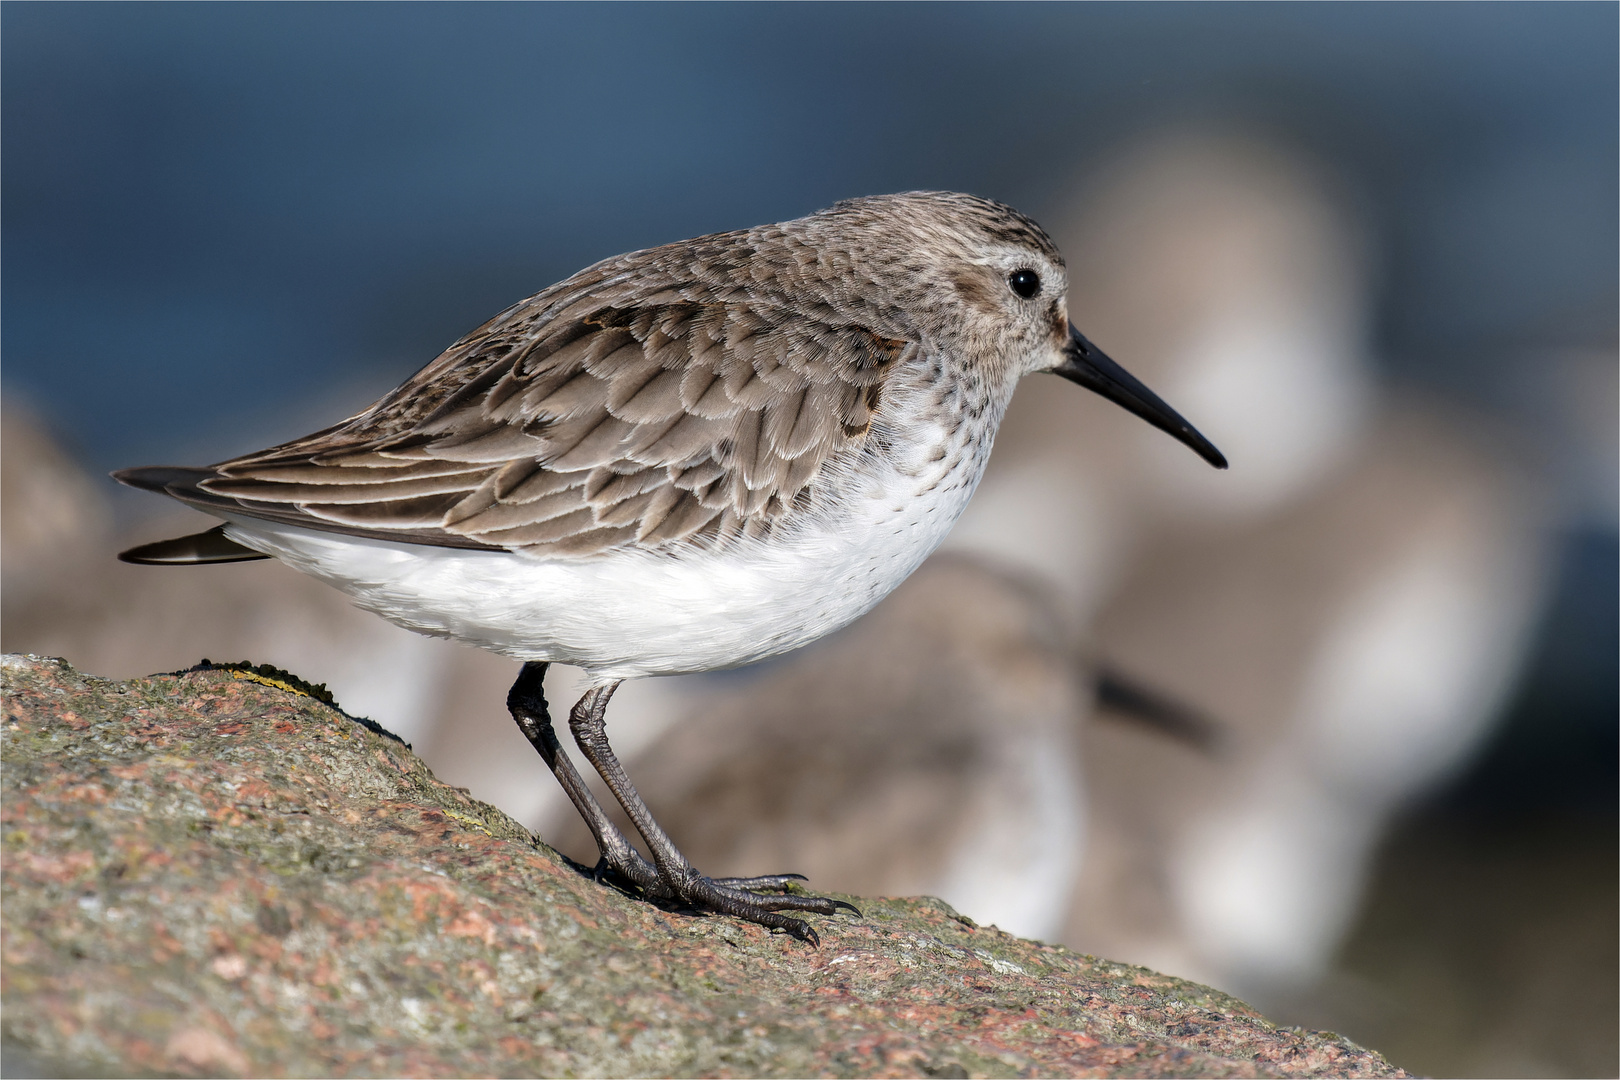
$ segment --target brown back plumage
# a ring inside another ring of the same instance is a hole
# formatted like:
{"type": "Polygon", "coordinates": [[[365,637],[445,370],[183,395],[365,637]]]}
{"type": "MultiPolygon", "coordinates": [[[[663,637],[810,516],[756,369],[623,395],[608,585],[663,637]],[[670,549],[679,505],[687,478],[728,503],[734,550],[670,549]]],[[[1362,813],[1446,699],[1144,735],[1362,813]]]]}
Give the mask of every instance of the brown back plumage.
{"type": "Polygon", "coordinates": [[[692,240],[608,259],[514,306],[463,339],[367,411],[320,433],[202,470],[132,470],[121,478],[197,503],[298,525],[427,544],[519,550],[546,557],[586,556],[627,545],[645,547],[764,533],[812,501],[824,470],[863,447],[891,373],[926,347],[943,307],[929,296],[950,283],[918,263],[916,251],[951,234],[1057,252],[1036,225],[1009,208],[967,195],[915,193],[847,201],[810,218],[692,240]]]}

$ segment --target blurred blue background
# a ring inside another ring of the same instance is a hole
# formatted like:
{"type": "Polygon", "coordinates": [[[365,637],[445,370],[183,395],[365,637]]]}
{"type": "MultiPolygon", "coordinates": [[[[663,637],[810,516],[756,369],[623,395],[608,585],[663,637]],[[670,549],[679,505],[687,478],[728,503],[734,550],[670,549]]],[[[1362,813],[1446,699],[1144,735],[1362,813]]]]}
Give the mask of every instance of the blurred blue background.
{"type": "Polygon", "coordinates": [[[91,468],[218,460],[312,430],[361,407],[499,309],[600,258],[693,235],[798,216],[852,195],[920,188],[964,189],[1005,200],[1041,219],[1117,146],[1155,126],[1240,123],[1304,150],[1328,168],[1371,237],[1374,295],[1373,353],[1384,377],[1486,411],[1558,502],[1562,552],[1551,603],[1508,721],[1472,771],[1433,799],[1446,813],[1481,818],[1560,808],[1612,815],[1616,797],[1616,550],[1611,473],[1569,442],[1568,422],[1537,391],[1536,357],[1549,350],[1616,351],[1620,215],[1616,90],[1620,9],[1613,4],[693,5],[198,5],[8,4],[0,12],[3,175],[3,386],[91,468]]]}
{"type": "Polygon", "coordinates": [[[341,387],[358,403],[506,304],[601,257],[702,233],[796,216],[852,195],[927,187],[977,191],[1040,214],[1071,178],[1132,132],[1165,120],[1235,116],[1270,127],[1323,158],[1352,189],[1382,248],[1377,346],[1392,372],[1511,407],[1514,360],[1526,344],[1613,342],[1616,322],[1615,9],[1609,5],[604,6],[8,5],[4,15],[5,378],[102,468],[198,452],[218,458],[293,431],[288,405],[341,387]]]}

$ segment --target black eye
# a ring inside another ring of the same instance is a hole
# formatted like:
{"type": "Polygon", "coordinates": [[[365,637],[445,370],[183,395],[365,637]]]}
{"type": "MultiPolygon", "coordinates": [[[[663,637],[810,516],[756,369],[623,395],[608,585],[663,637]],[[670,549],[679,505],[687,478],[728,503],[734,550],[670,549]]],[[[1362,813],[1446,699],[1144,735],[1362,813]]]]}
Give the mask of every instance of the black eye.
{"type": "Polygon", "coordinates": [[[1032,269],[1018,269],[1009,275],[1008,282],[1012,290],[1019,296],[1025,299],[1031,298],[1039,292],[1041,284],[1039,276],[1032,269]]]}

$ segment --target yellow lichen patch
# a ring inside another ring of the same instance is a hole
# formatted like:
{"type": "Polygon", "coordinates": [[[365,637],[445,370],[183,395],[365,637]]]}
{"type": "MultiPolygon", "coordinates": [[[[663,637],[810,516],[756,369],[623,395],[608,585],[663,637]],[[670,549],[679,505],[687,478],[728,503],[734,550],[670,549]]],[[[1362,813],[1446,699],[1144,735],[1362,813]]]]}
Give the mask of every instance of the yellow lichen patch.
{"type": "Polygon", "coordinates": [[[478,820],[468,815],[462,814],[452,810],[440,808],[442,813],[466,826],[485,833],[492,837],[496,835],[478,820]]]}
{"type": "Polygon", "coordinates": [[[228,671],[235,679],[249,681],[313,699],[336,708],[337,704],[333,696],[324,684],[312,684],[291,673],[267,664],[255,664],[249,661],[217,663],[205,658],[191,671],[228,671]]]}
{"type": "Polygon", "coordinates": [[[234,679],[250,681],[292,693],[300,696],[311,697],[311,695],[282,680],[259,675],[255,673],[232,669],[231,674],[234,679]]]}

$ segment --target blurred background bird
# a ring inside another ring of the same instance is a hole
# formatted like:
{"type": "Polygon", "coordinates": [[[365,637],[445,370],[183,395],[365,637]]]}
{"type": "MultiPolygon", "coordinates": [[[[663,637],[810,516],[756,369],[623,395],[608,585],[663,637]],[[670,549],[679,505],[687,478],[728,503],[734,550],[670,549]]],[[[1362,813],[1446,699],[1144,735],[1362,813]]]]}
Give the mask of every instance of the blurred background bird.
{"type": "MultiPolygon", "coordinates": [[[[500,805],[577,858],[592,847],[503,709],[516,664],[388,627],[318,584],[270,563],[146,572],[112,561],[119,546],[208,522],[123,496],[103,473],[129,461],[217,460],[337,420],[376,397],[488,314],[595,259],[637,246],[800,214],[850,195],[917,188],[972,190],[1030,211],[1068,255],[1076,325],[1198,424],[1234,463],[1215,485],[1185,450],[1080,394],[1018,394],[983,484],[949,545],[881,606],[840,636],[751,670],[628,685],[614,702],[613,741],[683,850],[712,874],[782,865],[834,890],[939,894],[981,922],[1210,982],[1248,997],[1280,1020],[1342,1030],[1417,1072],[1481,1075],[1606,1075],[1616,1072],[1616,218],[1615,8],[1571,5],[1394,8],[1169,6],[1005,8],[150,8],[11,6],[0,13],[5,208],[0,643],[119,677],[244,657],[292,669],[408,739],[442,777],[500,805]],[[1114,671],[1215,721],[1220,738],[1204,746],[1121,718],[1097,688],[1114,671]]],[[[553,669],[553,698],[568,699],[570,672],[553,669]]]]}

